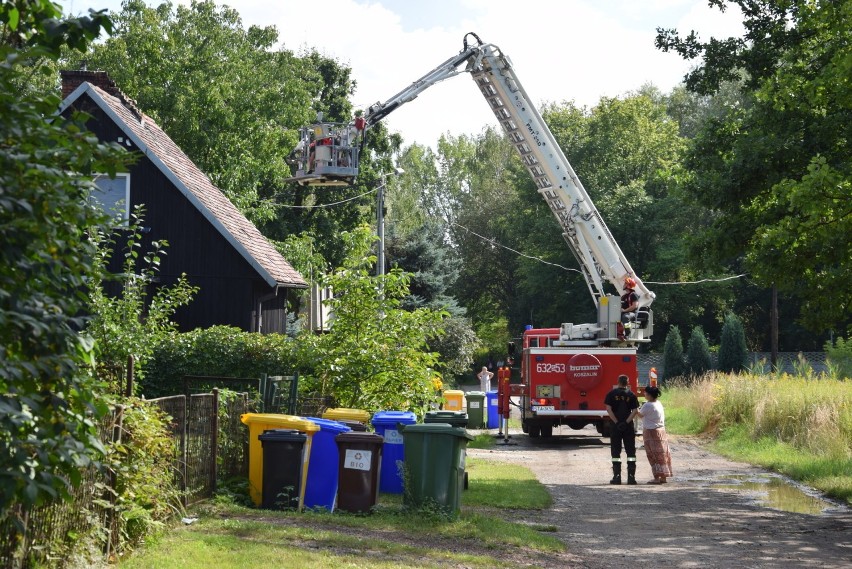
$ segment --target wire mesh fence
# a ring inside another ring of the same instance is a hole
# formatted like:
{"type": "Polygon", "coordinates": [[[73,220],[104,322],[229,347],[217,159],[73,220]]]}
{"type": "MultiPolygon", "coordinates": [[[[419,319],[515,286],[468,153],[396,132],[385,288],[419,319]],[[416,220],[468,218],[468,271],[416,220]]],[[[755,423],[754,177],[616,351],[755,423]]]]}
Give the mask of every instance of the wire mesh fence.
{"type": "MultiPolygon", "coordinates": [[[[0,567],[23,569],[42,566],[63,567],[74,557],[75,549],[86,533],[100,533],[95,542],[102,542],[107,556],[117,541],[115,512],[111,506],[114,494],[111,490],[114,480],[107,469],[91,466],[83,469],[80,483],[73,489],[71,501],[56,501],[28,510],[18,505],[0,524],[0,567]]],[[[98,425],[98,433],[102,443],[109,444],[120,439],[123,417],[123,407],[117,406],[98,425]]]]}
{"type": "MultiPolygon", "coordinates": [[[[804,365],[808,366],[817,374],[828,371],[825,352],[778,352],[774,371],[781,373],[796,374],[804,365]]],[[[656,368],[659,377],[665,377],[664,355],[659,353],[637,354],[637,365],[640,382],[647,381],[648,375],[651,368],[656,368]]],[[[773,371],[770,352],[748,352],[748,366],[760,366],[766,372],[773,371]]],[[[714,369],[717,365],[718,353],[711,353],[711,361],[714,369]]]]}

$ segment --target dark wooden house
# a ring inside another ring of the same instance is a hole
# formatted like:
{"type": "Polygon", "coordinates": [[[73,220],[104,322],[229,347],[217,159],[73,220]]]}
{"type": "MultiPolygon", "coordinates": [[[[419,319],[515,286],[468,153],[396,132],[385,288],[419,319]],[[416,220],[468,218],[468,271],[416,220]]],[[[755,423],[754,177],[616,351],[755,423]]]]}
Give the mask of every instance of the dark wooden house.
{"type": "MultiPolygon", "coordinates": [[[[247,331],[267,333],[285,331],[288,292],[309,286],[303,278],[259,231],[184,153],[159,126],[118,89],[104,71],[62,71],[63,100],[61,113],[82,110],[92,115],[86,126],[102,141],[117,143],[131,151],[141,153],[141,158],[127,171],[112,179],[105,176],[96,179],[100,189],[99,200],[106,206],[116,204],[126,212],[141,204],[145,207],[144,221],[145,237],[150,240],[167,240],[169,244],[159,275],[161,286],[173,283],[183,272],[200,290],[190,304],[179,309],[174,318],[182,331],[219,325],[232,325],[247,331]]],[[[113,254],[113,263],[121,264],[122,254],[113,254]]]]}

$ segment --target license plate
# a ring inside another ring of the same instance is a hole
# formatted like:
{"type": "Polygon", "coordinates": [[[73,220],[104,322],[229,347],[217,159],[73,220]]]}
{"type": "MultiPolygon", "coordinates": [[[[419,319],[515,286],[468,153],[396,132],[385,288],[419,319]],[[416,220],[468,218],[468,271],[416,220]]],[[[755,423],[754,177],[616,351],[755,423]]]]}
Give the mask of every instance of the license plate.
{"type": "Polygon", "coordinates": [[[552,411],[554,410],[554,406],[550,405],[552,406],[533,406],[532,409],[534,411],[552,411]]]}

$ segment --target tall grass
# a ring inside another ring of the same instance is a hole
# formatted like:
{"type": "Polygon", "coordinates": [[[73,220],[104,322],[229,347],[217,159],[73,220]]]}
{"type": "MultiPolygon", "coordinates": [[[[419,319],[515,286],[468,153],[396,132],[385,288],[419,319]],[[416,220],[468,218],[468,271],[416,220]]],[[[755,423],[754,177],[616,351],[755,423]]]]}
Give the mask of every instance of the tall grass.
{"type": "Polygon", "coordinates": [[[801,375],[709,374],[693,382],[672,384],[666,391],[663,401],[666,406],[667,427],[672,433],[690,434],[705,433],[717,437],[716,448],[725,454],[769,467],[811,483],[832,495],[849,500],[852,495],[852,381],[833,379],[804,368],[796,370],[801,375]]]}
{"type": "Polygon", "coordinates": [[[735,374],[709,374],[692,383],[673,385],[666,398],[672,407],[688,410],[702,431],[716,434],[728,427],[742,424],[753,439],[768,437],[820,456],[852,457],[852,382],[830,379],[810,373],[804,376],[735,374]]]}

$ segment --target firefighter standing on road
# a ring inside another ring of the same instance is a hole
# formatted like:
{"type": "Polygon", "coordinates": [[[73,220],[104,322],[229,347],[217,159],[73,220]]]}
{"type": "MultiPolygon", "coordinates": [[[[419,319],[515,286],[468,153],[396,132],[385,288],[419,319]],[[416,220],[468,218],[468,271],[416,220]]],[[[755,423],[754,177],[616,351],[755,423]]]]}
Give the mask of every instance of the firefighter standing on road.
{"type": "Polygon", "coordinates": [[[622,444],[627,455],[627,464],[628,484],[635,484],[636,462],[635,432],[633,426],[633,420],[637,413],[639,405],[637,396],[629,389],[628,379],[627,375],[619,375],[618,380],[618,385],[607,394],[604,401],[609,416],[613,424],[610,431],[613,477],[609,483],[614,484],[621,484],[621,456],[622,444]]]}

